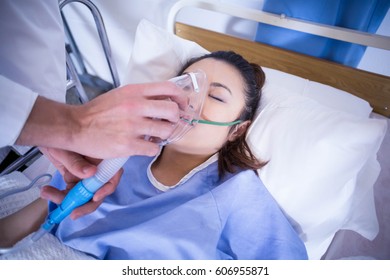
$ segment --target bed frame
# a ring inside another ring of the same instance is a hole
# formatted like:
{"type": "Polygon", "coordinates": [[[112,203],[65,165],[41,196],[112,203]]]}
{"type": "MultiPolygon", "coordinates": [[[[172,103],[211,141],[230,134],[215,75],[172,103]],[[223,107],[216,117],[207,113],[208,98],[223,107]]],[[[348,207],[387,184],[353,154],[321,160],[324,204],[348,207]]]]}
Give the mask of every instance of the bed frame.
{"type": "Polygon", "coordinates": [[[325,60],[301,54],[264,44],[243,39],[177,22],[176,17],[180,10],[186,7],[195,7],[208,10],[221,12],[229,15],[283,27],[292,27],[291,29],[302,31],[309,33],[350,42],[358,42],[363,45],[390,50],[390,37],[375,35],[362,32],[351,31],[346,29],[307,22],[286,17],[282,15],[276,15],[212,1],[204,1],[184,0],[178,2],[173,6],[169,15],[167,28],[181,37],[195,42],[211,51],[224,49],[238,52],[248,60],[262,66],[275,69],[346,91],[368,101],[376,113],[390,118],[390,77],[361,70],[325,60]]]}

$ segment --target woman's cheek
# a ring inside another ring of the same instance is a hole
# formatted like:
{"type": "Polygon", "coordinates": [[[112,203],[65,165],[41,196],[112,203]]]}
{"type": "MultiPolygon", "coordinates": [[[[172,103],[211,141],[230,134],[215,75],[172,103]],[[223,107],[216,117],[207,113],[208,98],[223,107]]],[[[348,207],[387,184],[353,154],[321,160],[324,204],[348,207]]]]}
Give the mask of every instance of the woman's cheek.
{"type": "Polygon", "coordinates": [[[218,148],[222,146],[226,142],[228,134],[228,127],[221,127],[212,125],[202,124],[197,124],[194,128],[187,133],[182,139],[192,143],[192,145],[200,147],[201,146],[213,148],[218,148]]]}
{"type": "MultiPolygon", "coordinates": [[[[228,110],[227,110],[226,106],[222,106],[222,104],[217,104],[221,106],[208,106],[204,107],[204,108],[201,115],[201,119],[218,122],[228,122],[232,120],[232,116],[233,114],[228,110]]],[[[211,126],[215,128],[218,126],[211,126]]]]}

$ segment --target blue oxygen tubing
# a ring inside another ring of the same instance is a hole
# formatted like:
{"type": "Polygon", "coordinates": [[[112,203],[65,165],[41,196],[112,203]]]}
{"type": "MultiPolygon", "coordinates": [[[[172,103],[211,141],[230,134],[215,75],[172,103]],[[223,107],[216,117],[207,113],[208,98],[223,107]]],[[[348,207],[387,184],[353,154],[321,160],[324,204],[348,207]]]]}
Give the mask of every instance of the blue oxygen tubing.
{"type": "MultiPolygon", "coordinates": [[[[94,176],[79,181],[70,191],[59,206],[50,213],[45,221],[37,231],[21,242],[10,248],[0,248],[0,255],[12,253],[31,245],[53,229],[55,225],[59,224],[64,219],[76,208],[86,203],[91,200],[95,192],[111,179],[127,161],[128,157],[123,158],[118,158],[103,160],[97,167],[97,171],[94,176]]],[[[31,188],[35,183],[35,181],[28,186],[25,189],[31,188]]]]}
{"type": "Polygon", "coordinates": [[[66,196],[60,205],[48,215],[48,217],[41,227],[41,228],[47,232],[51,231],[56,224],[58,224],[72,212],[76,208],[86,203],[91,200],[95,192],[99,189],[113,177],[125,163],[129,157],[123,158],[116,158],[112,159],[104,160],[97,166],[97,171],[94,176],[84,179],[78,182],[70,191],[66,196]]]}

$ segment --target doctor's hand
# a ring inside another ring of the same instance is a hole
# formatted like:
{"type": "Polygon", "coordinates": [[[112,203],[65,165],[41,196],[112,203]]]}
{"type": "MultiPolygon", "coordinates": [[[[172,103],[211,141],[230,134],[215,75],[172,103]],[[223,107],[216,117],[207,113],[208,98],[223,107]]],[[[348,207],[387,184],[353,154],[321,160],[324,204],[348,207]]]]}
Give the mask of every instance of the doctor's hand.
{"type": "Polygon", "coordinates": [[[158,144],[146,140],[145,136],[156,138],[167,139],[173,131],[175,123],[179,121],[179,108],[187,102],[180,89],[173,82],[166,82],[143,84],[135,84],[119,87],[99,96],[83,105],[76,105],[62,104],[39,96],[36,101],[28,119],[15,144],[56,148],[75,152],[75,153],[100,159],[120,157],[135,155],[155,155],[159,150],[158,144]]]}
{"type": "MultiPolygon", "coordinates": [[[[66,190],[62,191],[50,186],[46,186],[41,189],[41,197],[47,200],[49,200],[57,204],[60,204],[65,196],[72,187],[82,179],[90,177],[96,173],[98,164],[101,160],[94,159],[85,157],[76,153],[58,149],[48,148],[40,148],[41,152],[49,159],[61,174],[67,185],[66,190]]],[[[73,210],[70,216],[73,220],[92,212],[96,210],[103,201],[105,197],[111,194],[115,191],[123,172],[122,168],[114,177],[95,193],[91,201],[73,210]]]]}
{"type": "Polygon", "coordinates": [[[180,115],[179,110],[181,102],[186,102],[180,89],[170,82],[157,83],[129,85],[114,89],[109,92],[99,96],[81,107],[76,111],[79,115],[77,119],[80,120],[80,125],[83,129],[75,137],[77,144],[80,148],[79,153],[88,155],[96,158],[119,157],[134,155],[143,155],[154,156],[159,150],[159,146],[145,139],[145,136],[150,136],[156,138],[166,139],[170,136],[174,128],[174,124],[178,122],[180,115]]]}

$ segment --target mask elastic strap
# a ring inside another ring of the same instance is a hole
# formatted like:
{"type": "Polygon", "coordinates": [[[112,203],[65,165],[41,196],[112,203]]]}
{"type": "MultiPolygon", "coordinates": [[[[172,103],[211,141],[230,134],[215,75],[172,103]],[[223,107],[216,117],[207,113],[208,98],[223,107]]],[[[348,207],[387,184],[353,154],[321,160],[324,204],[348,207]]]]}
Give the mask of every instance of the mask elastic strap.
{"type": "Polygon", "coordinates": [[[242,123],[242,120],[238,120],[231,122],[219,122],[203,120],[195,120],[197,119],[191,120],[192,121],[182,118],[185,122],[187,122],[192,125],[192,124],[196,123],[212,125],[221,126],[232,126],[237,124],[242,123]]]}
{"type": "Polygon", "coordinates": [[[232,126],[238,124],[243,122],[241,120],[237,120],[232,122],[219,122],[203,120],[194,120],[194,122],[197,122],[202,124],[206,124],[220,126],[232,126]]]}

